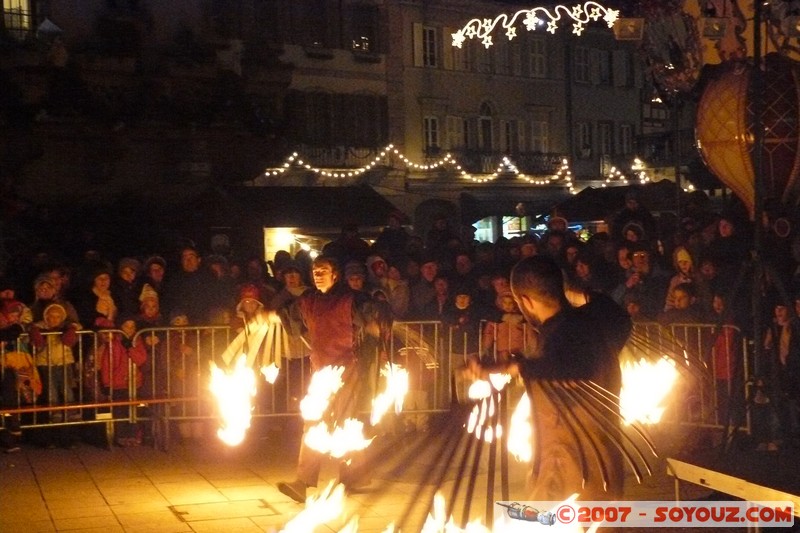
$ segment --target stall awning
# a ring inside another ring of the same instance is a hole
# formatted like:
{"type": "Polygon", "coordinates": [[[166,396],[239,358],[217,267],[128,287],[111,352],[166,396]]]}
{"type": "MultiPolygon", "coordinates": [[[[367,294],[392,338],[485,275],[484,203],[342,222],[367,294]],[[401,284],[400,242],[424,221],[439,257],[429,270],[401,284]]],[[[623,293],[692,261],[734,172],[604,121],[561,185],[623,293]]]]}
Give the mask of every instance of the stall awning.
{"type": "Polygon", "coordinates": [[[227,187],[223,190],[226,197],[227,210],[234,210],[231,214],[233,221],[256,223],[266,227],[334,228],[339,229],[346,224],[354,223],[362,227],[380,227],[386,224],[389,213],[396,210],[395,206],[370,187],[365,185],[361,186],[326,187],[265,187],[245,186],[227,187]]]}

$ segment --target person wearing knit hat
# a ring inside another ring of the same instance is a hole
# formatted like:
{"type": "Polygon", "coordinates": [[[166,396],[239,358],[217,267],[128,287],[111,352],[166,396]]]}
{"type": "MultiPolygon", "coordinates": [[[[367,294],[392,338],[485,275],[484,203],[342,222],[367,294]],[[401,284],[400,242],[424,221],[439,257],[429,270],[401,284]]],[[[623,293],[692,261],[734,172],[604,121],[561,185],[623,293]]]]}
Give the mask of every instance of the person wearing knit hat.
{"type": "Polygon", "coordinates": [[[239,301],[236,307],[236,314],[239,319],[239,326],[242,326],[241,321],[248,322],[255,319],[264,309],[264,305],[261,300],[260,289],[254,284],[248,283],[241,286],[239,292],[239,301]]]}
{"type": "Polygon", "coordinates": [[[9,344],[6,345],[7,351],[14,351],[11,347],[17,340],[24,331],[22,316],[27,308],[21,302],[14,300],[4,300],[0,306],[0,342],[9,344]]]}
{"type": "Polygon", "coordinates": [[[119,260],[116,276],[113,278],[111,289],[114,299],[119,309],[119,314],[124,314],[135,315],[139,310],[139,297],[141,290],[142,283],[139,279],[141,264],[137,259],[130,257],[126,257],[119,260]]]}
{"type": "MultiPolygon", "coordinates": [[[[76,400],[72,385],[75,381],[75,359],[73,349],[78,340],[77,333],[81,328],[81,324],[70,321],[66,308],[60,303],[50,302],[43,311],[43,318],[30,326],[30,337],[35,350],[35,362],[41,376],[49,376],[45,383],[45,398],[49,405],[60,405],[72,403],[76,400]]],[[[66,414],[70,421],[78,421],[82,419],[80,412],[72,411],[66,414]]],[[[51,421],[63,421],[63,411],[55,411],[50,414],[51,421]]]]}
{"type": "Polygon", "coordinates": [[[16,283],[12,280],[3,276],[0,279],[0,305],[11,302],[18,304],[23,307],[20,311],[20,323],[25,326],[32,322],[32,315],[29,307],[16,299],[16,283]]]}
{"type": "Polygon", "coordinates": [[[48,274],[40,274],[34,281],[35,300],[30,307],[31,316],[30,321],[35,322],[43,320],[45,308],[52,303],[57,303],[63,306],[66,310],[70,321],[75,322],[79,322],[79,314],[71,303],[57,296],[55,284],[52,279],[48,274]]]}
{"type": "Polygon", "coordinates": [[[158,293],[148,284],[145,283],[139,296],[140,306],[140,312],[137,318],[137,324],[139,328],[148,327],[158,327],[163,326],[160,310],[160,305],[158,293]]]}
{"type": "Polygon", "coordinates": [[[687,248],[683,246],[677,246],[672,254],[673,260],[674,274],[670,279],[666,295],[665,302],[664,311],[668,311],[675,307],[673,289],[684,283],[695,283],[699,280],[694,267],[694,263],[691,255],[687,248]]]}
{"type": "Polygon", "coordinates": [[[37,290],[42,284],[47,284],[51,287],[55,288],[55,285],[50,275],[48,274],[39,274],[34,281],[34,290],[37,290]]]}
{"type": "Polygon", "coordinates": [[[383,288],[386,283],[386,277],[388,273],[388,263],[382,256],[374,254],[367,258],[366,262],[367,284],[373,288],[383,288]]]}
{"type": "Polygon", "coordinates": [[[115,327],[115,321],[118,314],[119,307],[112,293],[112,270],[102,263],[98,263],[93,270],[89,280],[91,284],[77,295],[77,304],[82,322],[90,329],[111,329],[115,327]]]}
{"type": "Polygon", "coordinates": [[[424,320],[428,315],[428,309],[435,303],[436,295],[436,291],[434,287],[434,281],[439,273],[439,263],[433,255],[425,253],[419,260],[420,270],[420,277],[410,285],[409,319],[414,320],[424,320]]]}
{"type": "Polygon", "coordinates": [[[160,293],[161,291],[167,266],[166,260],[163,257],[155,255],[148,258],[145,262],[142,271],[142,282],[150,285],[156,292],[160,293]]]}
{"type": "Polygon", "coordinates": [[[367,270],[363,264],[358,261],[349,261],[345,267],[344,274],[344,280],[350,288],[356,291],[364,291],[367,274],[367,270]]]}
{"type": "Polygon", "coordinates": [[[126,278],[132,279],[136,277],[140,272],[141,268],[141,263],[137,259],[130,257],[125,257],[119,260],[117,272],[121,277],[126,278]]]}
{"type": "Polygon", "coordinates": [[[142,287],[139,297],[139,301],[143,303],[144,301],[153,299],[158,301],[159,295],[153,288],[149,283],[145,283],[142,287]]]}

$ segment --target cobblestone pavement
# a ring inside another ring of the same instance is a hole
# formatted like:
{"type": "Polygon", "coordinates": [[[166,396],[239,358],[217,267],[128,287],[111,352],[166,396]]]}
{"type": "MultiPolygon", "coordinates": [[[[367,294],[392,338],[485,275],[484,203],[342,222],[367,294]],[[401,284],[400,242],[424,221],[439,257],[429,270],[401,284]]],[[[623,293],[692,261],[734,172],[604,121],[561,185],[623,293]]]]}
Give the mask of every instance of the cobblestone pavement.
{"type": "MultiPolygon", "coordinates": [[[[73,449],[49,449],[28,441],[19,453],[0,455],[0,531],[7,533],[47,531],[114,532],[248,532],[279,531],[304,508],[277,491],[276,482],[293,478],[300,429],[293,421],[259,421],[243,444],[237,447],[224,446],[213,434],[213,428],[207,427],[195,438],[173,443],[166,452],[150,446],[105,449],[86,437],[73,449]]],[[[436,492],[441,493],[455,518],[482,519],[494,500],[504,499],[501,462],[489,460],[491,446],[484,445],[476,462],[478,444],[467,445],[471,437],[464,432],[439,431],[433,418],[426,430],[404,433],[389,431],[376,439],[371,450],[372,481],[368,488],[346,497],[345,516],[359,516],[359,532],[386,531],[389,524],[408,532],[420,532],[436,492]]],[[[719,453],[700,446],[700,439],[686,430],[662,428],[653,434],[662,456],[652,461],[653,473],[638,484],[631,476],[626,486],[626,500],[674,500],[674,479],[666,474],[665,457],[675,456],[713,462],[720,467],[736,463],[745,475],[748,469],[771,468],[782,483],[799,479],[800,464],[789,451],[771,455],[740,451],[720,459],[719,453]]],[[[511,460],[508,467],[507,492],[509,499],[519,498],[523,491],[526,467],[511,460]]],[[[709,489],[683,483],[680,499],[715,498],[709,489]]],[[[346,520],[339,518],[313,530],[323,532],[340,531],[346,520]]],[[[333,479],[336,474],[333,462],[324,465],[321,480],[333,479]]]]}

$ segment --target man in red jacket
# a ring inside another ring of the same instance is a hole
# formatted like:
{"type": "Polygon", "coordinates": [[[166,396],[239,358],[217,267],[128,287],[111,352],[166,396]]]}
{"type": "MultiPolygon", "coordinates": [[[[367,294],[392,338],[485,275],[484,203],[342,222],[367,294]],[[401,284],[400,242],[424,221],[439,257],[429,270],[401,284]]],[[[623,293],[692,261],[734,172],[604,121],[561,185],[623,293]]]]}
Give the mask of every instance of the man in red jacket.
{"type": "MultiPolygon", "coordinates": [[[[312,264],[312,276],[316,290],[309,290],[278,312],[285,326],[291,334],[302,335],[310,347],[311,371],[316,372],[326,366],[339,366],[344,368],[342,376],[343,385],[331,400],[330,406],[332,415],[326,422],[330,424],[341,424],[346,418],[355,418],[359,391],[359,339],[364,334],[385,339],[386,323],[380,320],[380,308],[370,299],[369,295],[351,290],[347,285],[339,282],[340,276],[337,260],[321,255],[312,264]]],[[[280,491],[300,503],[305,502],[307,487],[316,486],[323,456],[305,444],[306,435],[311,426],[307,424],[303,435],[297,467],[297,479],[291,482],[280,482],[277,487],[280,491]]],[[[350,461],[342,461],[340,468],[340,481],[350,489],[361,480],[357,465],[359,459],[351,456],[350,461]]]]}

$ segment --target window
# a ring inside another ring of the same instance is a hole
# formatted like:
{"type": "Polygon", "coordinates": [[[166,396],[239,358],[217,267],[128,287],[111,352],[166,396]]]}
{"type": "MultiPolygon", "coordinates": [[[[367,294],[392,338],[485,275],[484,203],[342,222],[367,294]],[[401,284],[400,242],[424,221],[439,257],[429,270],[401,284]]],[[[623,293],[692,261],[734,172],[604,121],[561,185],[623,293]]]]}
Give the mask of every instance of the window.
{"type": "Polygon", "coordinates": [[[549,153],[549,122],[545,119],[536,119],[531,122],[531,145],[530,147],[531,151],[541,153],[549,153]]]}
{"type": "Polygon", "coordinates": [[[436,29],[432,27],[422,27],[422,65],[426,67],[438,67],[437,46],[438,42],[436,29]]]}
{"type": "Polygon", "coordinates": [[[590,49],[580,46],[575,48],[574,63],[574,80],[579,83],[590,83],[591,79],[590,70],[590,49]]]}
{"type": "Polygon", "coordinates": [[[379,51],[378,34],[378,19],[379,21],[377,6],[366,5],[362,4],[355,4],[350,7],[350,42],[352,50],[360,52],[371,52],[375,53],[379,51]]]}
{"type": "Polygon", "coordinates": [[[331,48],[332,39],[329,34],[328,14],[324,0],[312,0],[308,2],[295,2],[291,4],[292,16],[292,30],[289,34],[296,44],[313,48],[331,48]]]}
{"type": "Polygon", "coordinates": [[[545,38],[539,37],[534,37],[529,40],[529,67],[530,77],[535,78],[544,78],[547,76],[546,47],[546,42],[545,38]]]}
{"type": "Polygon", "coordinates": [[[472,68],[472,60],[474,48],[473,43],[469,41],[463,43],[461,48],[456,47],[452,47],[453,53],[453,69],[460,71],[470,71],[472,68]]]}
{"type": "Polygon", "coordinates": [[[3,17],[4,27],[13,38],[20,40],[24,40],[27,34],[32,28],[32,19],[31,4],[30,0],[3,0],[3,17]]]}
{"type": "Polygon", "coordinates": [[[478,73],[482,73],[487,74],[492,73],[493,69],[492,60],[493,50],[483,50],[477,54],[476,65],[478,73]]]}
{"type": "Polygon", "coordinates": [[[619,129],[619,140],[620,154],[628,155],[633,153],[633,132],[631,124],[620,124],[619,129]]]}
{"type": "Polygon", "coordinates": [[[518,131],[518,124],[516,120],[504,121],[501,121],[500,134],[500,150],[505,154],[518,153],[520,145],[518,131]]]}
{"type": "Polygon", "coordinates": [[[491,106],[487,103],[483,103],[480,108],[478,123],[478,149],[485,152],[491,152],[494,146],[492,112],[491,106]]]}
{"type": "Polygon", "coordinates": [[[445,147],[446,149],[455,150],[463,149],[466,147],[465,130],[465,121],[462,117],[450,115],[446,119],[446,133],[447,141],[445,147]]]}
{"type": "Polygon", "coordinates": [[[591,123],[583,122],[576,123],[575,131],[576,139],[575,137],[577,151],[580,158],[589,158],[592,154],[592,134],[591,123]]]}
{"type": "Polygon", "coordinates": [[[612,54],[613,80],[613,84],[618,87],[632,86],[632,72],[631,59],[625,50],[615,50],[612,54]]]}
{"type": "Polygon", "coordinates": [[[341,145],[352,147],[365,147],[376,148],[386,144],[388,137],[387,102],[385,96],[366,94],[335,94],[320,92],[289,91],[285,103],[287,113],[297,118],[288,128],[288,134],[292,142],[309,144],[313,146],[326,147],[341,145]]]}
{"type": "Polygon", "coordinates": [[[610,85],[612,80],[611,77],[611,60],[609,51],[603,50],[597,50],[597,57],[598,83],[606,85],[610,85]]]}
{"type": "Polygon", "coordinates": [[[385,117],[386,98],[381,96],[366,94],[336,94],[333,99],[333,123],[335,127],[333,131],[333,138],[329,140],[330,144],[341,144],[352,147],[368,147],[375,148],[385,144],[387,137],[387,129],[385,117]]]}
{"type": "Polygon", "coordinates": [[[438,118],[433,116],[429,116],[423,118],[423,125],[424,147],[425,151],[436,151],[440,148],[439,135],[439,129],[438,118]]]}
{"type": "Polygon", "coordinates": [[[471,149],[477,149],[478,145],[477,124],[477,120],[474,118],[470,119],[466,119],[463,121],[464,129],[464,144],[466,148],[471,149]]]}
{"type": "Polygon", "coordinates": [[[511,49],[509,41],[504,41],[502,40],[494,45],[495,61],[495,70],[497,74],[504,75],[511,75],[511,49]]]}
{"type": "Polygon", "coordinates": [[[613,124],[609,122],[599,122],[597,126],[598,148],[600,155],[608,155],[613,153],[613,124]]]}
{"type": "Polygon", "coordinates": [[[509,42],[509,54],[511,73],[514,76],[522,76],[522,68],[521,55],[522,43],[521,39],[517,38],[509,42]]]}

